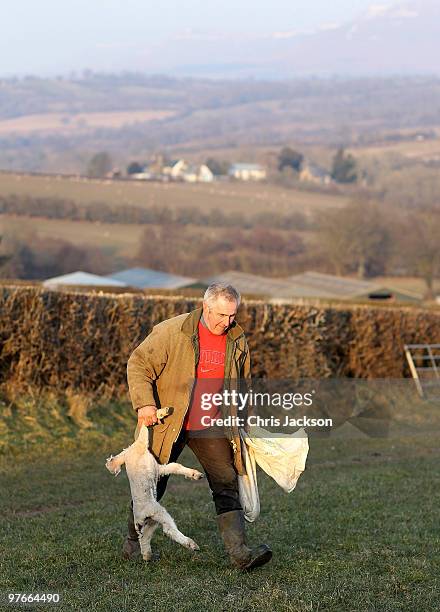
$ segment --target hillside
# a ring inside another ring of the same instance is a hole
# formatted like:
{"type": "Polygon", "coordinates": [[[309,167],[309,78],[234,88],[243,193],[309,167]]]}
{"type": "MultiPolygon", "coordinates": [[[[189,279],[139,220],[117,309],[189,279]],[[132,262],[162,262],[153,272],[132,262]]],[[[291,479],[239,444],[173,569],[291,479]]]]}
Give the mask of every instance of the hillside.
{"type": "Polygon", "coordinates": [[[437,0],[389,0],[385,2],[372,2],[368,8],[353,19],[323,22],[312,29],[302,30],[297,27],[294,7],[285,13],[285,27],[280,31],[250,32],[244,37],[240,34],[224,33],[213,38],[209,32],[193,38],[183,37],[161,47],[155,62],[156,69],[173,73],[194,76],[203,75],[213,77],[251,76],[255,78],[284,78],[308,75],[323,76],[345,75],[362,76],[370,75],[439,74],[438,58],[440,51],[440,7],[437,0]],[[207,57],[202,51],[209,46],[212,54],[207,57]]]}
{"type": "Polygon", "coordinates": [[[75,269],[87,269],[102,274],[138,263],[162,270],[194,276],[204,276],[232,268],[275,276],[286,275],[302,269],[302,257],[308,256],[304,246],[314,241],[313,222],[321,211],[338,209],[346,205],[349,196],[301,191],[268,184],[216,182],[209,184],[166,183],[110,180],[103,181],[72,177],[0,173],[0,197],[25,204],[25,212],[0,215],[0,233],[4,238],[2,253],[14,253],[14,266],[2,269],[2,276],[44,278],[75,269]],[[71,211],[74,204],[82,207],[80,218],[72,217],[71,211]],[[147,219],[137,221],[135,213],[140,210],[147,212],[147,219]],[[37,258],[39,263],[30,263],[30,257],[37,258]],[[173,214],[178,216],[176,223],[171,222],[173,214]],[[50,212],[58,215],[48,214],[48,203],[52,205],[50,212]],[[111,209],[118,213],[118,218],[111,214],[111,209]]]}
{"type": "Polygon", "coordinates": [[[269,147],[277,149],[288,143],[307,149],[312,146],[367,145],[401,134],[402,130],[415,130],[434,131],[439,127],[438,104],[440,97],[440,79],[436,77],[315,79],[308,78],[280,81],[242,81],[149,77],[138,74],[112,75],[87,74],[80,78],[62,79],[5,79],[0,81],[0,169],[82,173],[90,157],[96,151],[107,150],[116,162],[124,167],[130,157],[147,158],[160,150],[176,156],[182,152],[204,161],[207,152],[222,154],[227,151],[230,161],[239,161],[259,154],[258,149],[269,147]]]}

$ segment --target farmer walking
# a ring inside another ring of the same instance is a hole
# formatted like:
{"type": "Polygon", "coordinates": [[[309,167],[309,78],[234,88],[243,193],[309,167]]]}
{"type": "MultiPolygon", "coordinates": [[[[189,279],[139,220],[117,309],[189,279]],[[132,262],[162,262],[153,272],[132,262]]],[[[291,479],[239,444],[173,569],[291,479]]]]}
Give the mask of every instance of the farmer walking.
{"type": "MultiPolygon", "coordinates": [[[[250,381],[250,359],[248,345],[242,328],[236,323],[235,318],[240,301],[240,293],[230,285],[213,282],[205,292],[202,307],[159,323],[131,355],[128,361],[127,372],[130,397],[138,416],[136,435],[142,425],[150,426],[150,450],[160,464],[177,461],[185,445],[189,446],[205,471],[215,506],[219,531],[232,563],[243,570],[249,570],[267,563],[272,558],[272,551],[264,544],[251,548],[246,545],[244,516],[239,498],[237,474],[244,473],[238,427],[203,426],[213,418],[237,415],[235,406],[211,407],[202,411],[200,403],[202,392],[219,393],[224,389],[239,390],[250,381]],[[157,409],[167,406],[173,407],[173,411],[163,422],[157,424],[157,409]]],[[[123,545],[123,556],[127,559],[135,558],[141,553],[130,505],[128,523],[128,534],[123,545]]],[[[158,501],[164,495],[168,477],[163,477],[158,481],[157,496],[158,501]]]]}

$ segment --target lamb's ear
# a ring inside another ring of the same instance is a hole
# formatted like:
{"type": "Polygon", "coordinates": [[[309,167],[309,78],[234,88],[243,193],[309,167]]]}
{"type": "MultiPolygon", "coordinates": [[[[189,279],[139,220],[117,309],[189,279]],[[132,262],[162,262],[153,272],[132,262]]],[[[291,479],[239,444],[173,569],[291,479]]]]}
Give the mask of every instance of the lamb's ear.
{"type": "Polygon", "coordinates": [[[125,450],[115,457],[111,456],[107,459],[105,465],[108,470],[116,476],[121,472],[121,467],[125,460],[125,450]]]}

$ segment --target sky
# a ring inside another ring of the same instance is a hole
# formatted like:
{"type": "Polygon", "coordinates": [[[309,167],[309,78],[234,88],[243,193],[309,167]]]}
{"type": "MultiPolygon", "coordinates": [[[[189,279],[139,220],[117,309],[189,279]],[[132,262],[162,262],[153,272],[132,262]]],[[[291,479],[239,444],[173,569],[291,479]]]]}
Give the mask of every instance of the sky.
{"type": "Polygon", "coordinates": [[[231,34],[259,35],[288,32],[294,30],[311,30],[327,24],[348,22],[365,12],[371,4],[392,4],[391,0],[374,1],[370,0],[240,0],[149,0],[15,0],[0,12],[0,76],[27,75],[48,76],[63,75],[86,69],[114,72],[131,69],[152,72],[160,63],[159,56],[167,46],[172,49],[174,40],[208,35],[213,37],[231,34]]]}

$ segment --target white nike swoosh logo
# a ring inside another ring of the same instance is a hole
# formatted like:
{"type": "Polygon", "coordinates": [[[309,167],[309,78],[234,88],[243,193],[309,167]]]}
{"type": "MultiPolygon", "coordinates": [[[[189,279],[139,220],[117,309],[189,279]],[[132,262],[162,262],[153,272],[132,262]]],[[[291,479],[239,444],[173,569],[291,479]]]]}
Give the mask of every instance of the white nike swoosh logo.
{"type": "Polygon", "coordinates": [[[214,371],[214,369],[204,369],[202,366],[201,368],[201,372],[206,373],[212,371],[214,371]]]}

